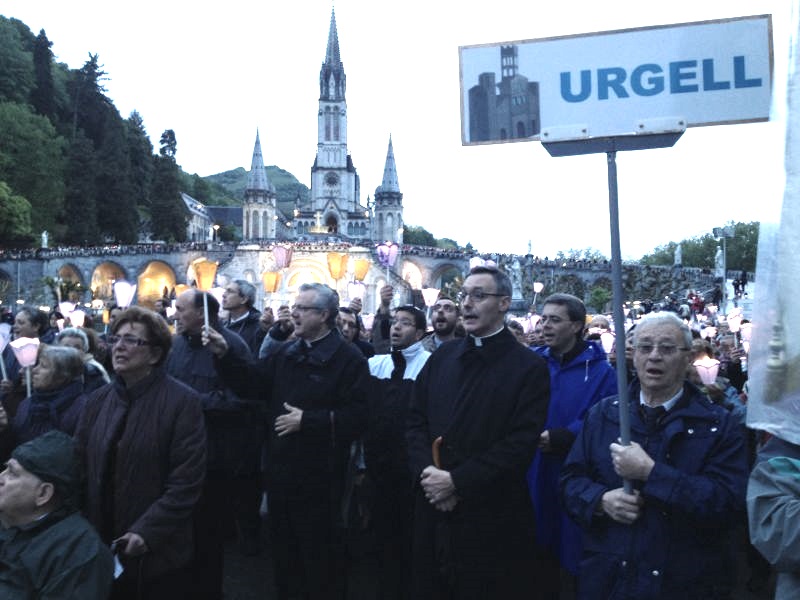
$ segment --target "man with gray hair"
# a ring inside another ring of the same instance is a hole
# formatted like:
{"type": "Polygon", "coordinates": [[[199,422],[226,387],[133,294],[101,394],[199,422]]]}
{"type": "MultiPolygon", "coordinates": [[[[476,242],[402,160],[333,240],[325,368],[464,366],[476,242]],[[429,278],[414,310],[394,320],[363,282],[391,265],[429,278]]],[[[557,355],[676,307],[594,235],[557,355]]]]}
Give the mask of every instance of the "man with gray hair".
{"type": "Polygon", "coordinates": [[[578,598],[683,598],[690,599],[729,598],[733,583],[732,536],[743,513],[748,474],[747,447],[744,429],[726,409],[713,403],[685,378],[692,359],[690,330],[673,312],[652,313],[638,323],[634,338],[634,365],[638,378],[630,387],[630,445],[619,444],[620,426],[618,396],[609,397],[592,406],[563,467],[560,485],[566,512],[584,529],[583,554],[579,571],[578,598]],[[630,492],[623,486],[624,479],[631,483],[630,492]]]}
{"type": "Polygon", "coordinates": [[[4,527],[0,531],[0,597],[18,600],[45,598],[52,599],[106,599],[110,593],[113,573],[113,556],[90,524],[79,514],[77,501],[81,479],[74,441],[67,434],[53,430],[17,447],[0,475],[0,521],[4,527]]]}
{"type": "Polygon", "coordinates": [[[346,572],[342,507],[344,480],[351,442],[363,433],[367,419],[366,387],[369,375],[366,359],[355,346],[345,341],[336,327],[339,298],[336,292],[322,283],[302,284],[291,310],[295,339],[282,345],[269,357],[245,363],[229,350],[225,338],[212,328],[204,336],[207,348],[217,356],[220,374],[236,391],[247,396],[260,398],[266,405],[268,426],[267,485],[269,497],[269,528],[272,545],[277,598],[282,599],[298,596],[313,600],[344,598],[346,572]]]}
{"type": "Polygon", "coordinates": [[[243,279],[238,279],[229,283],[226,287],[222,297],[222,308],[228,312],[228,318],[223,325],[244,339],[254,356],[257,356],[266,332],[260,325],[261,313],[255,308],[256,294],[256,289],[254,285],[243,279]]]}

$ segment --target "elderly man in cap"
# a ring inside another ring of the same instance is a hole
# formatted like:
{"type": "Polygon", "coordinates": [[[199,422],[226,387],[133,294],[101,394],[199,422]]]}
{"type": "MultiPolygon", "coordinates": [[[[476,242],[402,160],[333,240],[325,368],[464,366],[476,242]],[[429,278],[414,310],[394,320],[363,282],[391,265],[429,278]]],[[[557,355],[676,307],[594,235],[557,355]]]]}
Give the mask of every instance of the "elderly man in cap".
{"type": "Polygon", "coordinates": [[[18,599],[59,598],[70,599],[81,598],[102,600],[109,596],[113,575],[113,556],[91,526],[77,511],[77,494],[80,483],[80,471],[72,438],[59,431],[53,430],[17,447],[0,475],[0,520],[4,528],[0,531],[0,597],[18,599]]]}

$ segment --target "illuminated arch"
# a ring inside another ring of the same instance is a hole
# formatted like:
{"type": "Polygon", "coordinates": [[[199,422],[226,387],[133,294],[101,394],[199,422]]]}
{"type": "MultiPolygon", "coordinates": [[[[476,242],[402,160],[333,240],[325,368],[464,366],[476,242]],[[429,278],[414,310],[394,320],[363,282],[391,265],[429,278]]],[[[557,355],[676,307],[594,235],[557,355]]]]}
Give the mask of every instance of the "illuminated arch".
{"type": "Polygon", "coordinates": [[[127,280],[128,277],[124,268],[117,263],[110,261],[104,261],[96,266],[92,274],[90,285],[95,298],[106,300],[111,300],[114,298],[113,291],[113,283],[118,280],[127,280]]]}
{"type": "Polygon", "coordinates": [[[171,266],[162,261],[152,261],[147,264],[145,268],[139,276],[137,282],[137,291],[138,303],[153,309],[155,301],[165,295],[165,289],[167,297],[174,290],[176,282],[176,278],[175,273],[171,266]]]}

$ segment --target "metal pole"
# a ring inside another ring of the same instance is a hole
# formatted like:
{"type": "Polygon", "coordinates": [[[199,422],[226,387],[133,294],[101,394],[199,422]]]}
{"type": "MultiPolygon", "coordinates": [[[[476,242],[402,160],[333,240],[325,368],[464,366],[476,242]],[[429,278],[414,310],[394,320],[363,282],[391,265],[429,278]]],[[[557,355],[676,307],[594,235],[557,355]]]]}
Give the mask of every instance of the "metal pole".
{"type": "MultiPolygon", "coordinates": [[[[625,323],[623,310],[624,296],[622,284],[622,277],[619,220],[616,151],[607,151],[611,248],[612,281],[613,299],[613,318],[615,329],[616,366],[620,428],[620,440],[622,445],[630,445],[630,418],[627,379],[625,323]]],[[[625,479],[623,482],[625,493],[633,493],[632,481],[625,479]]]]}
{"type": "Polygon", "coordinates": [[[727,238],[725,234],[725,230],[723,228],[723,235],[722,239],[723,245],[723,264],[722,287],[722,313],[727,315],[727,301],[728,297],[727,290],[727,257],[726,242],[727,238]]]}

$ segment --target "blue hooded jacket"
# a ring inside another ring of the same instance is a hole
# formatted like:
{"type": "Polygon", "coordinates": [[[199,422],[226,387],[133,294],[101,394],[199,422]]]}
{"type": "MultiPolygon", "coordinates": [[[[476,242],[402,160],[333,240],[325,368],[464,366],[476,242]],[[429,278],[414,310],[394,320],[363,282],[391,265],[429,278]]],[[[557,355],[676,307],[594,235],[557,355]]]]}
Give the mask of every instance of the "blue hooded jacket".
{"type": "Polygon", "coordinates": [[[536,514],[538,544],[558,558],[564,568],[576,574],[581,554],[581,530],[562,510],[559,495],[559,480],[561,469],[572,442],[581,430],[583,420],[590,407],[602,399],[616,393],[616,373],[607,361],[606,354],[600,346],[592,342],[586,342],[586,347],[579,355],[563,365],[552,355],[548,347],[539,347],[534,350],[547,360],[551,383],[551,397],[545,429],[550,432],[552,452],[537,452],[527,476],[531,496],[536,514]]]}

